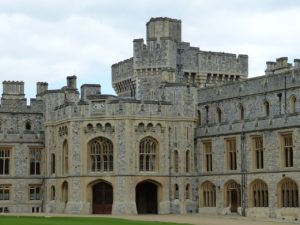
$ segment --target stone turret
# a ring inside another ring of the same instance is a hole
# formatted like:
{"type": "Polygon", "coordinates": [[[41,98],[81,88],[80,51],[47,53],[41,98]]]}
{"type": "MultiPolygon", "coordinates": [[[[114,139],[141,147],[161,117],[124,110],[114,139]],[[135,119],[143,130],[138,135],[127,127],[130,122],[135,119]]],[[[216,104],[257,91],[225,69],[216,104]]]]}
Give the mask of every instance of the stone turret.
{"type": "Polygon", "coordinates": [[[24,82],[22,81],[4,81],[3,84],[3,90],[2,99],[14,99],[23,100],[25,96],[24,91],[24,82]]]}
{"type": "Polygon", "coordinates": [[[77,78],[74,74],[73,76],[68,76],[67,79],[67,87],[70,89],[77,89],[77,78]]]}
{"type": "Polygon", "coordinates": [[[170,39],[175,41],[177,42],[181,42],[181,20],[174,19],[163,17],[159,17],[157,18],[151,18],[149,22],[147,24],[147,42],[153,40],[159,40],[162,38],[170,39]]]}
{"type": "Polygon", "coordinates": [[[48,91],[48,83],[44,82],[37,82],[37,87],[36,85],[37,89],[37,93],[36,96],[38,100],[42,95],[44,93],[47,91],[48,91]]]}

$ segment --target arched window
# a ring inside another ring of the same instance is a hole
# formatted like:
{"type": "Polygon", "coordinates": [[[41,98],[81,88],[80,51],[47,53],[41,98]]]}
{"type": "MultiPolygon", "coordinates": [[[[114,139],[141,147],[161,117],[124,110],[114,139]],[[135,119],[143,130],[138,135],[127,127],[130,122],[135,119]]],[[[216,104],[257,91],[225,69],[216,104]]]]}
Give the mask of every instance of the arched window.
{"type": "Polygon", "coordinates": [[[201,120],[201,111],[199,110],[197,110],[197,118],[196,122],[197,120],[197,125],[200,126],[201,126],[202,121],[201,120]]]}
{"type": "Polygon", "coordinates": [[[55,200],[56,193],[55,192],[55,187],[53,186],[51,186],[51,192],[50,196],[51,194],[50,198],[51,200],[55,200]]]}
{"type": "Polygon", "coordinates": [[[201,195],[200,199],[202,200],[201,202],[201,206],[204,207],[216,207],[216,188],[214,184],[209,181],[205,181],[201,186],[201,195]]]}
{"type": "Polygon", "coordinates": [[[290,101],[290,113],[295,113],[296,111],[296,97],[295,96],[291,96],[290,101]]]}
{"type": "Polygon", "coordinates": [[[90,164],[90,171],[93,172],[109,171],[113,171],[113,145],[111,141],[105,138],[101,137],[99,138],[93,139],[89,145],[89,150],[90,158],[89,156],[90,161],[89,166],[90,164]]]}
{"type": "Polygon", "coordinates": [[[227,166],[228,170],[237,170],[237,154],[236,143],[236,139],[227,139],[226,142],[227,158],[227,166]]]}
{"type": "Polygon", "coordinates": [[[51,174],[55,174],[56,168],[55,162],[56,164],[55,159],[55,154],[52,153],[51,156],[51,171],[50,169],[51,173],[51,174]]]}
{"type": "Polygon", "coordinates": [[[69,159],[68,155],[69,157],[68,148],[68,143],[66,139],[63,144],[63,158],[62,163],[63,163],[62,167],[63,171],[63,174],[67,174],[69,169],[69,159]]]}
{"type": "Polygon", "coordinates": [[[278,195],[281,199],[278,201],[280,205],[280,207],[299,207],[299,206],[298,186],[296,182],[288,178],[286,178],[280,182],[279,186],[279,190],[278,195]]]}
{"type": "Polygon", "coordinates": [[[62,195],[62,202],[66,204],[67,204],[68,200],[68,182],[64,181],[62,185],[62,193],[61,191],[62,195]]]}
{"type": "Polygon", "coordinates": [[[187,199],[191,199],[191,185],[189,184],[187,184],[185,190],[185,198],[187,199]]]}
{"type": "Polygon", "coordinates": [[[221,123],[222,121],[222,113],[220,108],[217,108],[216,111],[216,121],[217,123],[221,123]]]}
{"type": "Polygon", "coordinates": [[[241,104],[239,108],[240,112],[240,120],[244,120],[244,115],[245,111],[244,113],[244,108],[241,104]]]}
{"type": "Polygon", "coordinates": [[[174,152],[174,172],[177,173],[179,172],[179,159],[178,152],[176,149],[174,152]]]}
{"type": "Polygon", "coordinates": [[[178,184],[175,184],[174,187],[174,199],[179,199],[179,188],[178,184]]]}
{"type": "Polygon", "coordinates": [[[25,130],[31,130],[31,122],[29,121],[28,120],[25,124],[25,130]]]}
{"type": "Polygon", "coordinates": [[[140,142],[139,151],[139,167],[140,171],[145,171],[143,172],[150,171],[157,171],[158,164],[157,166],[158,160],[158,142],[154,139],[150,137],[146,137],[140,142]]]}
{"type": "Polygon", "coordinates": [[[190,155],[190,150],[187,150],[185,156],[185,169],[186,173],[190,173],[191,168],[191,164],[190,160],[191,162],[190,155]]]}
{"type": "Polygon", "coordinates": [[[264,106],[264,112],[265,116],[269,116],[270,114],[270,106],[268,101],[266,100],[265,99],[264,106]]]}
{"type": "Polygon", "coordinates": [[[252,202],[252,207],[268,207],[268,187],[266,183],[259,179],[256,179],[256,180],[252,182],[251,187],[252,202]]]}

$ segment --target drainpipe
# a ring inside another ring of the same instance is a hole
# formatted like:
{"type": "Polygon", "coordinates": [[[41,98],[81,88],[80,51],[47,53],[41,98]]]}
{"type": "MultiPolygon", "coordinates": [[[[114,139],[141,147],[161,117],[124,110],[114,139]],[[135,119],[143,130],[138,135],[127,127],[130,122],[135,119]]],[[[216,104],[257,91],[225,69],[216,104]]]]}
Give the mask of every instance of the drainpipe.
{"type": "Polygon", "coordinates": [[[242,200],[241,208],[242,216],[246,216],[247,200],[247,164],[247,156],[245,146],[245,135],[242,131],[241,138],[241,164],[242,184],[241,188],[242,200]]]}

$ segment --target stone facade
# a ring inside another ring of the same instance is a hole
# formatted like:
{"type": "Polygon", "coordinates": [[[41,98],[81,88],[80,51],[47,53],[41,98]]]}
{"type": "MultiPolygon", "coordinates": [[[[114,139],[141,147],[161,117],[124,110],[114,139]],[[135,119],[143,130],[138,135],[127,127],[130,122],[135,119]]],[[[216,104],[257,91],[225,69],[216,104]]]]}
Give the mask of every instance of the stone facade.
{"type": "Polygon", "coordinates": [[[181,21],[167,18],[152,18],[147,24],[147,40],[137,39],[133,40],[133,57],[112,66],[112,82],[118,96],[102,94],[100,84],[82,84],[79,94],[75,76],[67,77],[67,85],[57,90],[48,90],[48,83],[37,82],[37,99],[32,99],[28,107],[24,94],[24,83],[4,81],[0,112],[0,211],[19,212],[79,213],[83,214],[100,213],[126,214],[147,213],[210,213],[221,214],[236,213],[247,216],[296,218],[300,217],[298,187],[300,163],[297,150],[299,146],[299,123],[300,61],[295,59],[294,65],[289,64],[287,58],[280,58],[275,62],[268,62],[265,76],[248,79],[248,56],[214,52],[206,52],[181,41],[181,21]]]}

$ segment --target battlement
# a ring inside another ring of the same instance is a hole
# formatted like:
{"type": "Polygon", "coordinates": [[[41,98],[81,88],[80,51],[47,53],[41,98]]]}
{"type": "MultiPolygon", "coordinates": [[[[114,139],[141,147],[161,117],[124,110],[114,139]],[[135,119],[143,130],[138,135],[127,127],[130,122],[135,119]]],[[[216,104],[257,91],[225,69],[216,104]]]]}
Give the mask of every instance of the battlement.
{"type": "Polygon", "coordinates": [[[37,84],[37,94],[35,95],[40,96],[47,91],[48,91],[48,83],[46,82],[39,82],[35,83],[37,84]]]}
{"type": "Polygon", "coordinates": [[[294,59],[294,66],[290,63],[288,63],[288,57],[281,57],[276,59],[276,62],[272,61],[267,61],[266,64],[266,69],[265,71],[266,75],[277,74],[286,72],[292,69],[300,69],[300,59],[294,59]]]}
{"type": "Polygon", "coordinates": [[[151,40],[160,40],[161,38],[165,38],[173,40],[177,42],[181,42],[181,20],[174,19],[163,17],[159,17],[155,18],[151,18],[147,24],[146,23],[147,29],[147,42],[151,40]]]}
{"type": "Polygon", "coordinates": [[[3,81],[3,90],[2,99],[24,99],[25,94],[24,93],[24,82],[22,81],[3,81]]]}

